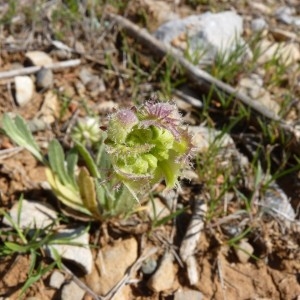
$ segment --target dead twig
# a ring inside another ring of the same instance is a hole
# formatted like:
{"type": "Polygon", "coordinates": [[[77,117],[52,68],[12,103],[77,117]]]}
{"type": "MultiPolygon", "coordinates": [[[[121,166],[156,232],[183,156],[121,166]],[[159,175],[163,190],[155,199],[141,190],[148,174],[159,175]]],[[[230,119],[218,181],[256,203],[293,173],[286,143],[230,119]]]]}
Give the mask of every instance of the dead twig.
{"type": "Polygon", "coordinates": [[[76,66],[80,65],[81,61],[80,59],[75,59],[73,60],[69,60],[55,63],[43,66],[39,66],[27,67],[21,69],[13,70],[2,72],[0,72],[0,80],[14,77],[16,76],[33,74],[37,72],[42,68],[46,68],[50,69],[55,70],[72,67],[76,67],[76,66]]]}
{"type": "Polygon", "coordinates": [[[191,285],[197,284],[199,280],[199,275],[197,269],[197,262],[194,255],[196,249],[198,241],[199,243],[200,236],[204,227],[204,220],[206,216],[207,209],[207,205],[203,200],[199,199],[195,199],[194,203],[194,207],[192,216],[184,238],[181,244],[179,253],[182,260],[186,265],[187,269],[188,278],[191,285]]]}
{"type": "Polygon", "coordinates": [[[1,162],[10,157],[15,155],[16,154],[20,152],[25,149],[22,147],[16,147],[8,149],[0,150],[0,162],[1,162]]]}

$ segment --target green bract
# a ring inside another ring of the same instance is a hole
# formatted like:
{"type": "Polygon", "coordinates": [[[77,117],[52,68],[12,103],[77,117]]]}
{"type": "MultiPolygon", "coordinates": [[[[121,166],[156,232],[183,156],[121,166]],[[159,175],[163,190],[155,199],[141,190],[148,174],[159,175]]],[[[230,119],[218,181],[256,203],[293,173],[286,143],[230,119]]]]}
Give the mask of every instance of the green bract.
{"type": "Polygon", "coordinates": [[[181,170],[188,161],[188,155],[190,151],[190,138],[186,130],[182,128],[181,117],[176,106],[169,103],[160,103],[148,102],[137,109],[123,109],[111,115],[109,120],[107,142],[107,150],[110,155],[113,167],[119,179],[133,191],[139,190],[147,184],[152,185],[164,179],[169,189],[176,185],[181,170]]]}

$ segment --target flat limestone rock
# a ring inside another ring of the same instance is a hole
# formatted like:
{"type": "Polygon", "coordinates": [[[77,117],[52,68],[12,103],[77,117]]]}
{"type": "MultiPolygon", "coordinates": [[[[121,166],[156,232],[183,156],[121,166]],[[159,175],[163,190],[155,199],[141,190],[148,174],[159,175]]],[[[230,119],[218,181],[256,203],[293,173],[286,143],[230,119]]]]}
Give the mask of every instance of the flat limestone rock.
{"type": "Polygon", "coordinates": [[[57,270],[56,270],[51,274],[49,282],[49,286],[53,288],[58,289],[61,287],[65,280],[65,278],[63,274],[57,270]]]}
{"type": "Polygon", "coordinates": [[[190,290],[180,290],[176,291],[175,295],[174,296],[174,300],[200,300],[204,299],[203,296],[203,294],[199,291],[188,289],[190,290]]]}
{"type": "Polygon", "coordinates": [[[292,65],[300,60],[300,52],[299,47],[296,43],[278,42],[271,42],[265,39],[259,43],[260,53],[261,53],[258,59],[258,64],[263,64],[273,59],[278,59],[280,63],[286,66],[292,65]]]}
{"type": "Polygon", "coordinates": [[[46,66],[52,64],[53,62],[52,58],[47,54],[45,52],[39,51],[30,51],[25,54],[25,57],[30,61],[32,65],[37,66],[46,66]]]}
{"type": "Polygon", "coordinates": [[[194,150],[201,153],[202,152],[206,152],[213,142],[218,143],[217,146],[220,147],[230,147],[235,145],[233,140],[230,136],[229,134],[222,134],[221,131],[220,131],[203,126],[189,126],[188,128],[188,132],[192,137],[192,144],[194,148],[194,150]],[[221,136],[221,138],[216,141],[217,136],[221,136]]]}
{"type": "Polygon", "coordinates": [[[64,229],[58,230],[55,236],[55,240],[60,241],[56,245],[54,240],[52,243],[44,246],[49,256],[55,259],[55,251],[63,259],[68,260],[75,264],[79,267],[87,274],[91,273],[93,265],[93,258],[92,253],[89,246],[89,234],[86,232],[84,232],[85,227],[77,227],[79,228],[68,229],[64,229]],[[66,242],[63,243],[64,238],[66,242]]]}
{"type": "Polygon", "coordinates": [[[199,61],[209,61],[214,59],[219,53],[227,57],[232,52],[236,50],[238,46],[246,44],[241,37],[243,30],[243,20],[241,16],[231,11],[224,11],[226,12],[214,13],[209,12],[198,15],[192,15],[186,18],[179,20],[172,20],[160,26],[154,34],[156,38],[165,43],[165,44],[169,44],[183,51],[188,51],[191,56],[197,58],[201,57],[199,61]]]}
{"type": "MultiPolygon", "coordinates": [[[[30,229],[39,228],[44,228],[48,226],[54,222],[58,218],[57,213],[50,205],[46,205],[42,203],[23,199],[21,206],[19,222],[19,226],[22,228],[32,228],[30,229]]],[[[19,202],[16,202],[10,210],[9,213],[10,216],[15,223],[18,224],[19,202]]],[[[13,226],[5,216],[2,223],[8,226],[13,226]]]]}
{"type": "Polygon", "coordinates": [[[251,97],[253,100],[258,101],[271,110],[276,114],[278,114],[280,110],[280,105],[271,98],[271,94],[263,87],[263,80],[259,76],[255,74],[251,74],[250,77],[243,78],[239,81],[238,86],[238,91],[251,97]]]}

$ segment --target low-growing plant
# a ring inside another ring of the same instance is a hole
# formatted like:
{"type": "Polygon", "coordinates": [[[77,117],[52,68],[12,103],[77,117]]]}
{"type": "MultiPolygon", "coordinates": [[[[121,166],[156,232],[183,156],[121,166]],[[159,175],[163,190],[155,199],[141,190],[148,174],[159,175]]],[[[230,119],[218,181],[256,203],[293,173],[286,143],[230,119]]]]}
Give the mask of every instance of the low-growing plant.
{"type": "Polygon", "coordinates": [[[91,227],[87,226],[77,233],[70,236],[64,236],[57,233],[57,227],[60,219],[56,219],[45,227],[37,227],[32,224],[27,227],[23,227],[20,222],[22,211],[23,200],[21,196],[18,202],[18,212],[16,220],[12,217],[5,210],[0,208],[0,216],[6,218],[6,223],[10,225],[10,228],[0,229],[0,236],[1,240],[0,249],[0,259],[3,257],[13,257],[18,254],[29,256],[29,263],[27,271],[27,279],[23,282],[19,297],[21,299],[32,284],[40,280],[45,275],[56,268],[63,269],[63,262],[54,245],[85,246],[75,242],[74,239],[87,232],[91,227]],[[50,248],[55,260],[50,263],[45,254],[45,251],[49,251],[50,248]]]}
{"type": "Polygon", "coordinates": [[[225,82],[230,83],[234,82],[239,74],[243,72],[245,67],[244,61],[247,54],[247,44],[240,44],[236,43],[234,51],[230,52],[218,52],[214,60],[213,65],[209,69],[210,73],[215,77],[225,82]]]}
{"type": "Polygon", "coordinates": [[[90,153],[79,136],[81,132],[87,138],[88,131],[82,130],[75,130],[74,146],[66,154],[58,140],[54,139],[49,143],[47,160],[35,141],[24,120],[19,115],[14,120],[5,113],[3,120],[3,128],[6,134],[15,142],[29,151],[41,162],[46,166],[46,175],[53,192],[65,206],[78,214],[76,216],[85,219],[96,219],[100,220],[117,215],[125,215],[133,211],[139,202],[142,195],[148,192],[155,183],[165,180],[167,188],[172,188],[178,185],[178,179],[181,170],[189,161],[189,153],[191,149],[190,137],[182,125],[182,119],[175,105],[170,103],[157,103],[152,100],[139,107],[120,110],[110,115],[108,125],[107,132],[101,131],[101,136],[98,142],[94,140],[97,153],[90,153]]]}
{"type": "Polygon", "coordinates": [[[33,231],[29,228],[21,228],[19,223],[22,206],[22,197],[18,204],[18,217],[16,223],[11,216],[2,209],[0,209],[0,216],[5,217],[12,227],[8,230],[0,230],[0,235],[2,242],[0,246],[0,257],[12,257],[16,254],[28,254],[30,257],[30,263],[28,269],[28,277],[21,289],[19,297],[21,298],[30,286],[30,285],[39,280],[42,276],[58,266],[60,262],[60,258],[48,265],[44,265],[42,261],[39,264],[37,268],[36,267],[40,254],[40,250],[45,244],[50,243],[51,239],[54,239],[50,229],[56,224],[54,222],[45,228],[33,231]]]}

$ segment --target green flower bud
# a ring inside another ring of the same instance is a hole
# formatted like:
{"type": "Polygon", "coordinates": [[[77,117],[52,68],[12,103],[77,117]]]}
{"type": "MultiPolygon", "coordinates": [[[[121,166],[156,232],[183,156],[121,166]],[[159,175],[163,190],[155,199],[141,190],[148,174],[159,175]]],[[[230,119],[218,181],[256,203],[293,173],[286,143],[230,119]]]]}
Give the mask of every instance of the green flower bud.
{"type": "Polygon", "coordinates": [[[110,118],[108,128],[108,138],[112,140],[116,143],[124,143],[128,135],[136,124],[138,124],[138,119],[134,112],[132,110],[128,109],[123,109],[111,115],[110,118]]]}
{"type": "Polygon", "coordinates": [[[74,127],[71,134],[73,140],[77,141],[85,145],[87,144],[91,145],[97,143],[100,139],[101,135],[101,131],[99,128],[99,123],[97,119],[92,117],[85,117],[87,118],[79,119],[77,123],[74,127]]]}

